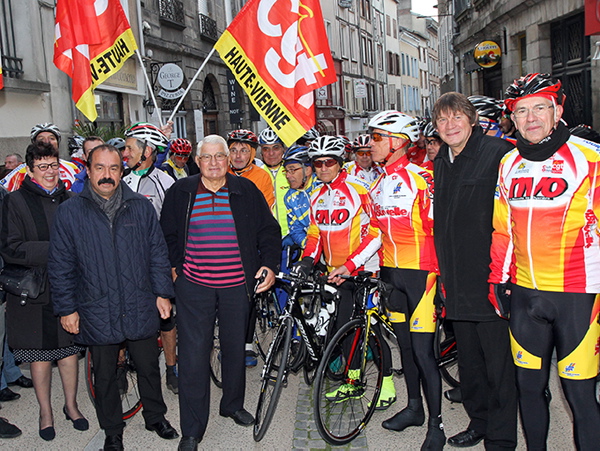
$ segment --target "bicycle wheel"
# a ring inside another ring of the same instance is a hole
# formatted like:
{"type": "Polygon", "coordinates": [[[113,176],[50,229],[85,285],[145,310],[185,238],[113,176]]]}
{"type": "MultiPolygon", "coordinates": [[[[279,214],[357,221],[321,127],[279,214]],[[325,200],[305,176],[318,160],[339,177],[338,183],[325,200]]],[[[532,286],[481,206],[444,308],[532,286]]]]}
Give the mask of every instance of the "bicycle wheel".
{"type": "Polygon", "coordinates": [[[275,412],[286,373],[287,361],[290,352],[292,332],[292,319],[287,317],[281,325],[268,353],[262,375],[261,389],[257,406],[253,435],[254,440],[258,442],[263,438],[269,426],[275,412]]]}
{"type": "Polygon", "coordinates": [[[255,340],[258,352],[262,359],[265,360],[266,354],[273,339],[276,335],[279,323],[279,308],[277,304],[277,299],[275,296],[274,291],[269,291],[263,294],[262,299],[258,301],[260,306],[257,313],[255,332],[255,340]]]}
{"type": "MultiPolygon", "coordinates": [[[[137,381],[137,373],[127,351],[125,351],[125,361],[117,367],[117,383],[119,386],[121,396],[123,416],[124,421],[134,416],[142,407],[137,381]]],[[[93,373],[93,362],[90,350],[88,347],[85,360],[86,386],[91,401],[95,406],[94,374],[93,373]]]]}
{"type": "Polygon", "coordinates": [[[210,374],[211,378],[214,383],[218,388],[222,388],[221,371],[221,354],[219,336],[219,332],[218,319],[215,323],[213,339],[213,347],[211,351],[210,358],[210,374]]]}
{"type": "Polygon", "coordinates": [[[453,387],[460,387],[460,380],[458,368],[457,351],[456,340],[453,334],[448,333],[447,328],[444,324],[444,321],[440,321],[437,327],[434,339],[434,351],[435,357],[438,363],[439,370],[441,375],[446,382],[453,387]]]}
{"type": "Polygon", "coordinates": [[[349,443],[365,428],[376,408],[383,378],[383,354],[380,334],[372,328],[367,341],[365,318],[359,318],[349,322],[338,331],[326,349],[318,369],[314,385],[314,411],[317,428],[322,438],[329,444],[338,446],[349,443]],[[343,357],[337,368],[331,369],[331,362],[336,361],[338,357],[343,357]],[[344,376],[332,378],[327,375],[331,373],[344,376]],[[358,369],[362,366],[365,370],[349,368],[352,366],[358,369]],[[341,348],[345,351],[340,354],[341,348]]]}

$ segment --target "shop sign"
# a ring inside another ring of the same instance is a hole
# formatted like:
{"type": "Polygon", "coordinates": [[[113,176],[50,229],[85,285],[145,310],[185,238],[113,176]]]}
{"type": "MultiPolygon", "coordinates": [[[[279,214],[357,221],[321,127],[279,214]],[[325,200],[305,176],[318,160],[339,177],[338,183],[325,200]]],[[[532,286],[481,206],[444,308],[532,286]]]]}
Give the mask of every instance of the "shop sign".
{"type": "Polygon", "coordinates": [[[167,63],[162,66],[159,71],[157,76],[157,80],[162,89],[157,93],[160,97],[171,100],[181,97],[186,90],[181,87],[184,81],[184,74],[182,69],[177,65],[173,63],[167,63]]]}
{"type": "Polygon", "coordinates": [[[484,41],[476,45],[473,53],[473,57],[476,63],[480,66],[484,68],[490,68],[496,65],[500,61],[501,57],[501,49],[499,45],[493,41],[484,41]]]}

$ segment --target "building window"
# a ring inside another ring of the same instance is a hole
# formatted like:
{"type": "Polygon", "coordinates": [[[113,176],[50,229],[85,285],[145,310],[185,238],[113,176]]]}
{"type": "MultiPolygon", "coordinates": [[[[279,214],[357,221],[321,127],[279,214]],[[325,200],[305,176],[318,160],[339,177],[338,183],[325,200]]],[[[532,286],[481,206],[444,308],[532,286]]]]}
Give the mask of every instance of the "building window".
{"type": "Polygon", "coordinates": [[[360,12],[361,16],[367,20],[371,21],[371,4],[370,0],[359,0],[360,2],[360,12]]]}
{"type": "Polygon", "coordinates": [[[342,58],[343,58],[347,59],[348,57],[347,51],[348,31],[346,24],[342,24],[340,28],[340,39],[341,37],[340,47],[342,58]]]}
{"type": "Polygon", "coordinates": [[[397,27],[397,20],[394,18],[392,22],[393,24],[393,38],[396,39],[397,39],[398,36],[397,35],[398,30],[397,27]]]}
{"type": "Polygon", "coordinates": [[[166,24],[178,29],[182,29],[185,28],[185,18],[183,2],[180,0],[159,0],[159,18],[162,23],[166,24]]]}
{"type": "Polygon", "coordinates": [[[527,74],[526,61],[527,63],[527,50],[526,35],[524,34],[518,37],[519,60],[520,62],[520,75],[523,76],[527,74]]]}
{"type": "Polygon", "coordinates": [[[368,65],[372,67],[374,65],[373,46],[373,42],[371,39],[367,39],[367,49],[368,65]]]}
{"type": "Polygon", "coordinates": [[[357,53],[358,55],[356,39],[357,34],[355,29],[350,28],[350,37],[349,42],[350,52],[349,50],[351,60],[353,61],[357,61],[357,53]]]}
{"type": "Polygon", "coordinates": [[[15,23],[12,16],[12,0],[5,0],[0,11],[1,15],[2,23],[0,23],[0,46],[2,57],[1,63],[3,75],[12,78],[22,78],[24,73],[23,68],[23,59],[18,57],[16,50],[15,30],[13,26],[15,23]]]}
{"type": "Polygon", "coordinates": [[[386,15],[386,32],[387,36],[391,36],[391,19],[389,15],[386,15]]]}

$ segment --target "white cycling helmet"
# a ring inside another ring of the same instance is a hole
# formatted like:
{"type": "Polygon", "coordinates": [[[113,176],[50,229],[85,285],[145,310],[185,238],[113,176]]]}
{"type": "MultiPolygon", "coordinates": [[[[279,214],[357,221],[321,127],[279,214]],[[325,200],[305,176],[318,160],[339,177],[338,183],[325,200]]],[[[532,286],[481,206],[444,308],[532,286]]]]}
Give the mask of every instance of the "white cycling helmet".
{"type": "Polygon", "coordinates": [[[41,123],[43,124],[38,124],[32,127],[30,135],[31,141],[33,143],[35,143],[37,137],[40,133],[45,132],[49,132],[55,135],[58,143],[60,144],[61,138],[61,134],[58,127],[51,123],[41,123]]]}
{"type": "Polygon", "coordinates": [[[127,138],[134,138],[151,145],[160,153],[164,152],[169,143],[167,136],[159,128],[152,124],[143,122],[140,122],[133,125],[124,133],[127,138]]]}
{"type": "Polygon", "coordinates": [[[333,157],[341,161],[345,153],[345,144],[340,138],[326,135],[316,138],[311,144],[308,150],[308,154],[311,161],[321,157],[333,157]]]}
{"type": "Polygon", "coordinates": [[[258,139],[259,144],[264,145],[269,145],[279,143],[283,145],[282,141],[274,131],[273,131],[269,126],[260,132],[258,139]]]}
{"type": "Polygon", "coordinates": [[[368,125],[370,129],[375,128],[397,134],[402,134],[408,137],[409,141],[416,142],[419,138],[419,126],[418,121],[414,118],[401,112],[393,110],[387,110],[378,114],[372,118],[368,125]]]}

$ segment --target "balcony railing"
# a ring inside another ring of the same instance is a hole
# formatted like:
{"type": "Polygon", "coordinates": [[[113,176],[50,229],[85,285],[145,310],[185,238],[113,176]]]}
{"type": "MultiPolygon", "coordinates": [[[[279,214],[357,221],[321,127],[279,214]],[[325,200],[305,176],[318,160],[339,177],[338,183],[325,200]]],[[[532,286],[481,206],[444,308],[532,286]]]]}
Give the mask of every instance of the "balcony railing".
{"type": "Polygon", "coordinates": [[[217,25],[216,21],[207,16],[203,14],[200,14],[200,27],[201,37],[209,41],[216,42],[219,36],[218,35],[217,25]]]}
{"type": "Polygon", "coordinates": [[[172,26],[175,28],[181,29],[185,28],[185,23],[184,6],[182,0],[159,0],[159,17],[161,22],[172,26]]]}

